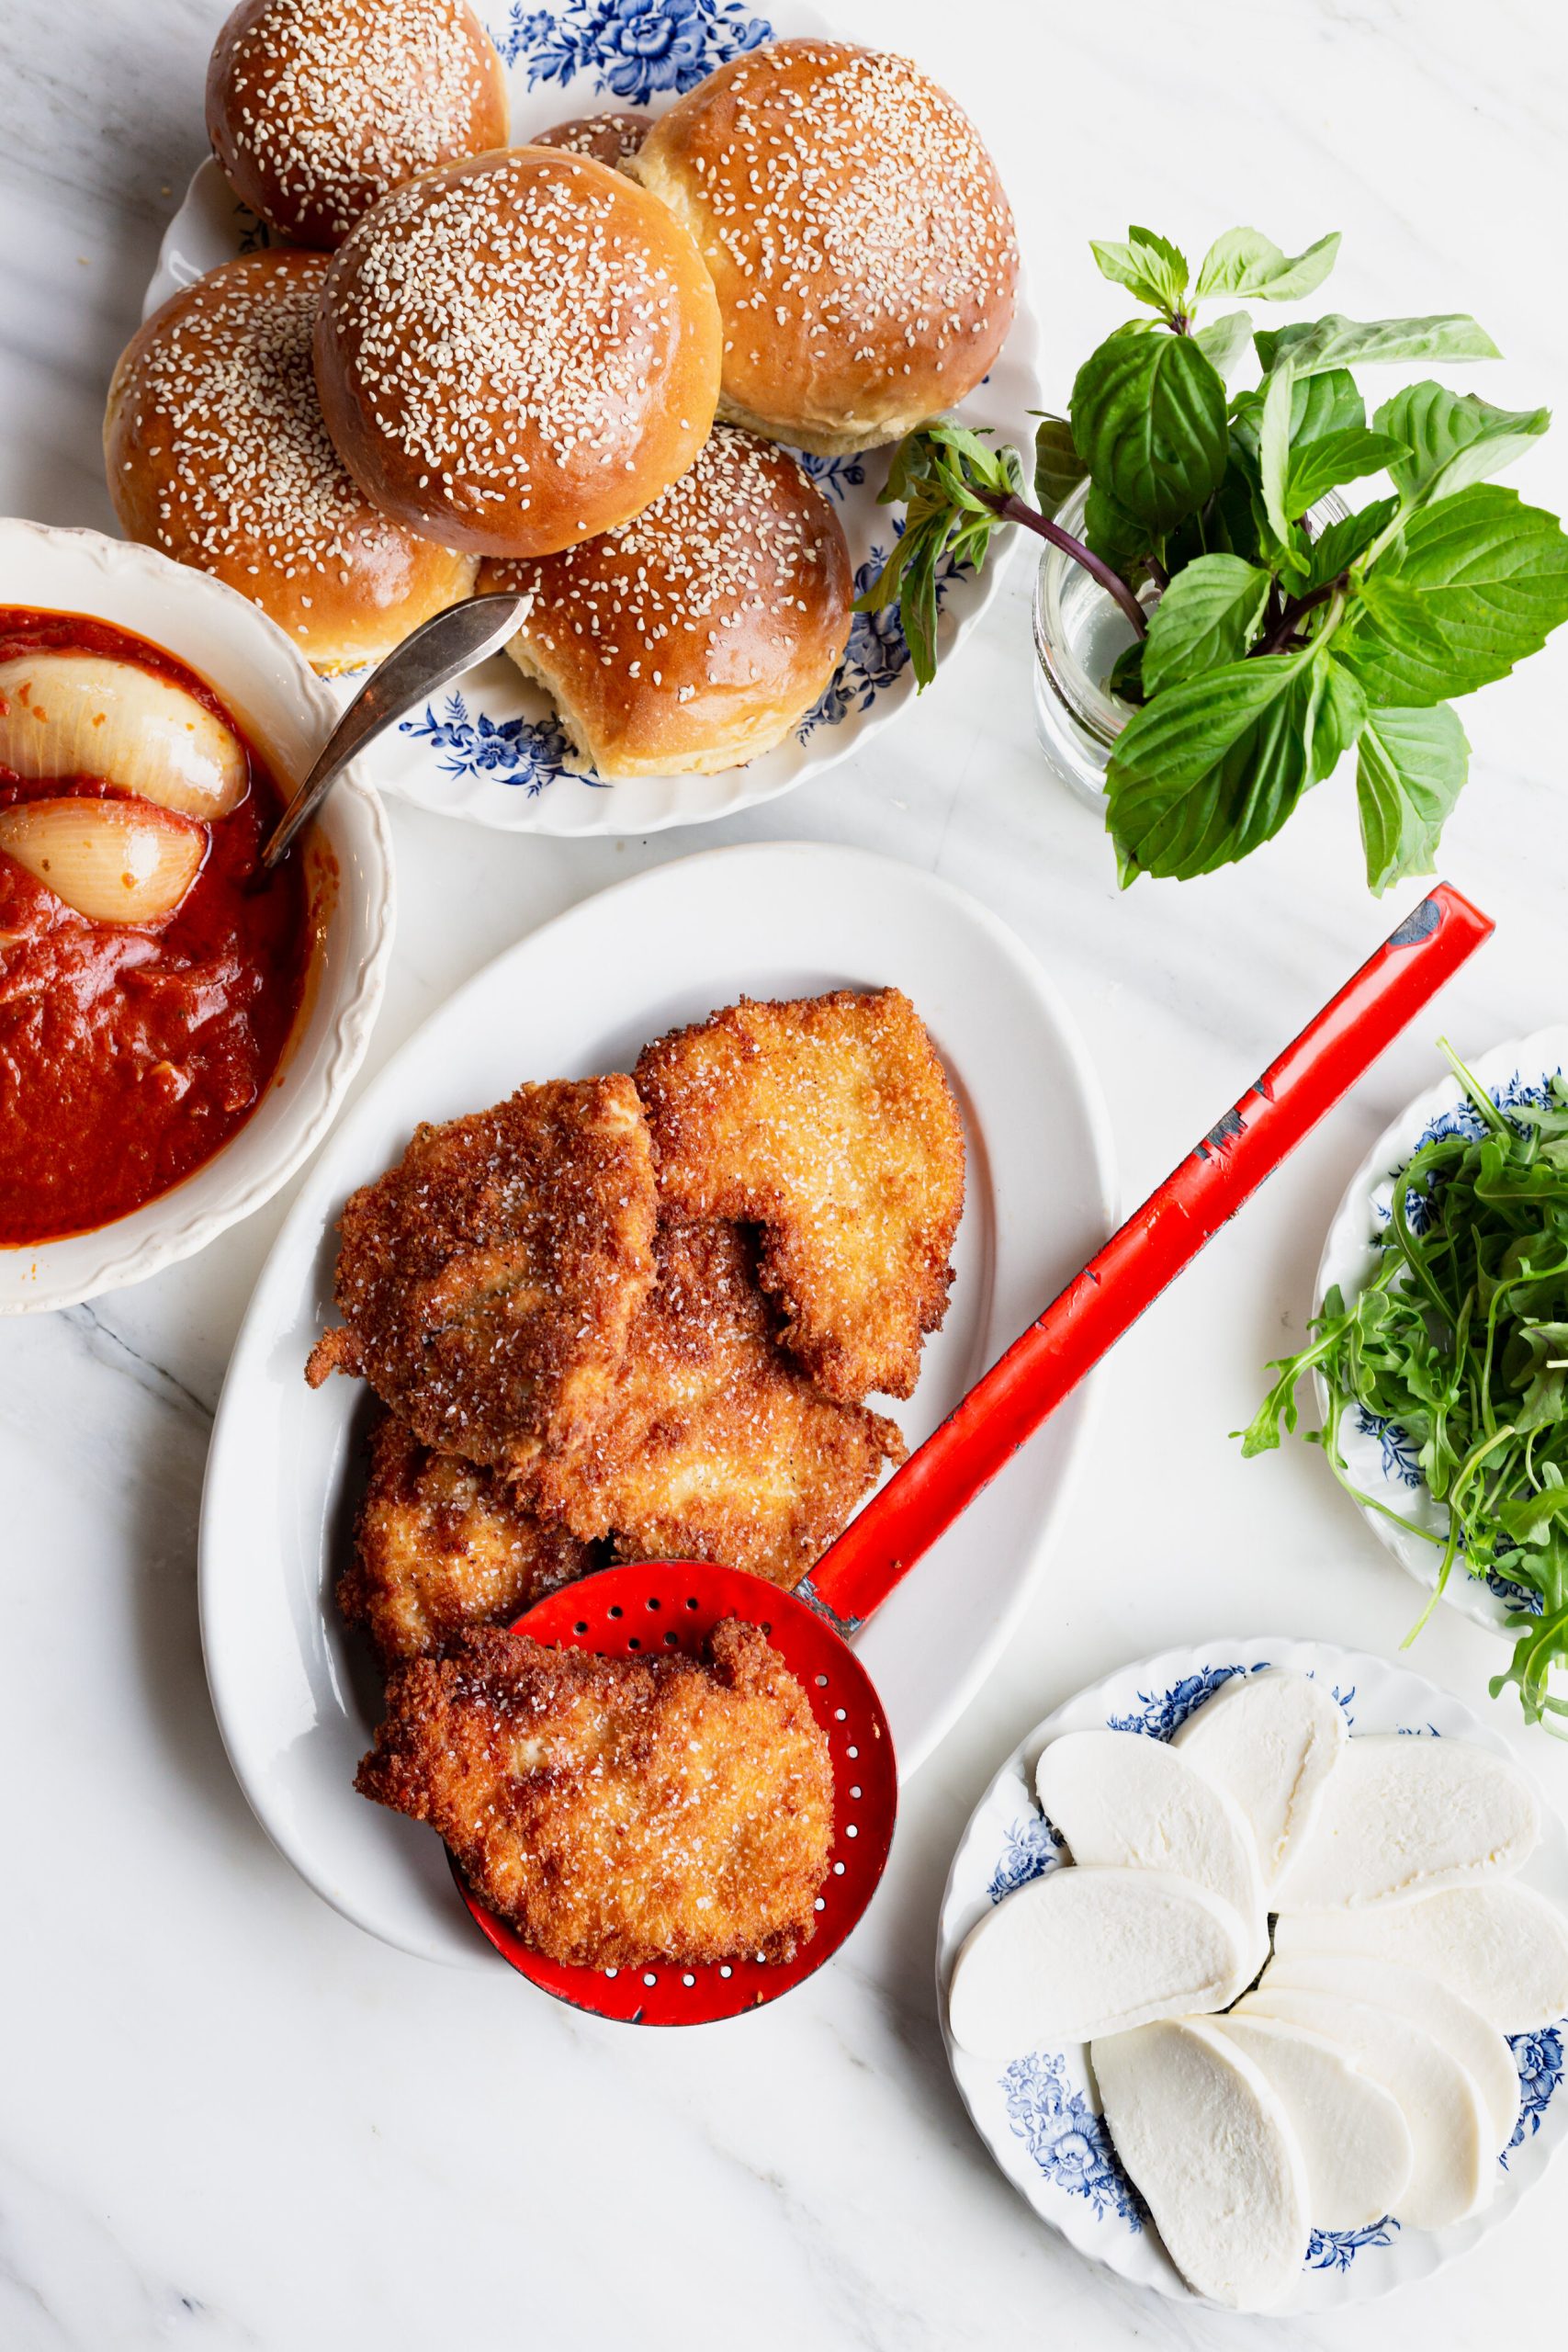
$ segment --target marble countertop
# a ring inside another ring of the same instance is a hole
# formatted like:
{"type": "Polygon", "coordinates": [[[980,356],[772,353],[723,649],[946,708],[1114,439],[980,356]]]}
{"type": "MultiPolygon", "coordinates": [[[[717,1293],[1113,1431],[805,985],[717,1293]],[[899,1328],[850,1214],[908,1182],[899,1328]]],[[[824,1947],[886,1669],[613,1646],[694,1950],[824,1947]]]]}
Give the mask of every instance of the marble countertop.
{"type": "MultiPolygon", "coordinates": [[[[1247,1465],[1225,1434],[1251,1413],[1264,1359],[1297,1343],[1325,1218],[1375,1132],[1434,1072],[1437,1031],[1474,1051],[1562,1013],[1568,819],[1554,715],[1568,685],[1562,646],[1465,707],[1474,779],[1449,833],[1444,869],[1499,921],[1496,939],[1120,1348],[1061,1541],[1008,1658],[911,1788],[886,1884],[847,1951],[784,2004],[710,2036],[634,2034],[558,2009],[501,1970],[456,1975],[378,1946],[316,1901],[266,1842],[227,1770],[203,1683],[194,1587],[197,1520],[210,1418],[238,1318],[288,1195],[186,1265],[92,1306],[0,1326],[0,1545],[10,1664],[0,1729],[7,1923],[1,1938],[0,2341],[9,2352],[281,2352],[488,2339],[571,2348],[811,2345],[821,2352],[951,2352],[1032,2344],[1380,2346],[1388,2332],[1478,2352],[1544,2317],[1541,2247],[1568,2222],[1568,2173],[1443,2278],[1322,2324],[1231,2319],[1156,2301],[1087,2267],[1016,2201],[969,2129],[941,2053],[931,1972],[936,1907],[955,1837],[998,1758],[1061,1697],[1124,1659],[1212,1633],[1280,1631],[1395,1652],[1418,1598],[1304,1448],[1247,1465]]],[[[1116,314],[1084,245],[1141,218],[1195,245],[1239,218],[1297,249],[1332,226],[1347,232],[1331,300],[1352,315],[1471,308],[1509,355],[1483,376],[1487,398],[1524,407],[1568,388],[1568,326],[1556,296],[1566,44],[1538,1],[1339,0],[1138,0],[1070,12],[1054,0],[839,0],[839,18],[861,38],[909,49],[972,106],[995,147],[1028,239],[1053,390],[1116,314]]],[[[1224,876],[1119,894],[1098,820],[1047,774],[1032,737],[1023,564],[976,645],[903,723],[814,787],[703,832],[580,842],[487,836],[394,806],[400,934],[370,1070],[468,973],[544,917],[637,866],[727,840],[813,837],[857,842],[936,870],[986,899],[1032,946],[1065,991],[1107,1086],[1129,1200],[1140,1196],[1388,929],[1397,910],[1365,897],[1348,780],[1319,789],[1270,848],[1224,876]]],[[[167,219],[201,150],[200,83],[220,0],[12,0],[0,30],[0,511],[107,527],[97,447],[103,393],[167,219]]],[[[1441,1611],[1412,1662],[1483,1710],[1503,1645],[1441,1611]]],[[[1568,1754],[1501,1705],[1495,1713],[1559,1804],[1568,1806],[1568,1754]]],[[[1568,432],[1560,427],[1518,478],[1543,503],[1568,508],[1568,432]]]]}

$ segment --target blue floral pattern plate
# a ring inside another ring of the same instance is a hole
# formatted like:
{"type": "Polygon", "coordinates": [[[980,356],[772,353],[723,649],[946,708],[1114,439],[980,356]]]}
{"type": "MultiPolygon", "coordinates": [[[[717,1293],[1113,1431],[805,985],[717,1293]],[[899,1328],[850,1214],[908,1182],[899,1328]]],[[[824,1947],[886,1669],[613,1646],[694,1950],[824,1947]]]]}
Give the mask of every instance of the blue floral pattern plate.
{"type": "MultiPolygon", "coordinates": [[[[1413,1102],[1382,1134],[1349,1183],[1329,1228],[1314,1283],[1314,1313],[1332,1285],[1353,1300],[1375,1267],[1375,1236],[1387,1222],[1397,1176],[1423,1143],[1450,1132],[1476,1133],[1481,1122],[1457,1081],[1448,1075],[1413,1102]]],[[[1342,1423],[1341,1448],[1353,1486],[1426,1529],[1433,1543],[1390,1520],[1381,1510],[1361,1507],[1368,1525],[1411,1576],[1429,1591],[1436,1580],[1449,1516],[1426,1487],[1413,1445],[1404,1430],[1369,1415],[1342,1423]]],[[[1550,1078],[1568,1071],[1568,1025],[1555,1025],[1466,1062],[1479,1081],[1504,1109],[1540,1099],[1550,1078]]],[[[1462,1554],[1450,1577],[1444,1600],[1483,1626],[1503,1633],[1517,1612],[1539,1611],[1539,1595],[1497,1575],[1478,1578],[1464,1570],[1462,1554]]],[[[1327,1400],[1319,1380],[1319,1407],[1327,1400]]]]}
{"type": "MultiPolygon", "coordinates": [[[[786,741],[750,765],[716,775],[604,781],[574,771],[545,696],[501,654],[378,741],[368,760],[378,784],[401,798],[494,829],[565,835],[638,833],[710,820],[774,797],[825,772],[907,708],[915,691],[897,608],[855,617],[843,664],[786,741]]],[[[471,0],[505,62],[514,142],[563,119],[614,108],[660,113],[719,64],[773,40],[828,34],[830,29],[809,6],[744,0],[556,0],[543,7],[521,0],[471,0]]],[[[270,241],[267,229],[235,200],[215,162],[200,166],[164,238],[144,305],[144,316],[200,274],[270,241]]],[[[876,576],[898,525],[896,510],[877,504],[891,450],[801,460],[840,515],[861,591],[876,576]]],[[[1041,397],[1037,380],[1038,334],[1021,287],[1018,319],[991,374],[961,407],[964,418],[1027,450],[1041,397]]],[[[998,591],[1011,550],[1002,540],[982,577],[959,571],[939,584],[944,647],[951,650],[974,629],[998,591]]],[[[353,673],[329,684],[346,703],[358,681],[353,673]]]]}
{"type": "MultiPolygon", "coordinates": [[[[1083,2253],[1133,2281],[1179,2301],[1201,2302],[1175,2270],[1133,2185],[1122,2169],[1100,2115],[1085,2047],[1020,2049],[999,2066],[960,2051],[946,2030],[946,1989],[958,1948],[985,1911],[1028,1881],[1070,1861],[1034,1798],[1034,1771],[1043,1747],[1061,1733],[1100,1725],[1166,1740],[1224,1683],[1270,1666],[1308,1673],[1329,1687],[1354,1733],[1400,1731],[1414,1736],[1454,1736],[1510,1755],[1506,1742],[1460,1702],[1422,1677],[1361,1652],[1262,1634],[1164,1653],[1124,1668],[1056,1708],[1004,1762],[970,1819],[954,1857],[942,1903],[937,1957],[938,2002],[949,2060],[970,2117],[999,2167],[1034,2211],[1083,2253]]],[[[1404,2231],[1391,2217],[1360,2230],[1314,2233],[1298,2287],[1277,2311],[1306,2314],[1374,2298],[1460,2256],[1510,2211],[1568,2134],[1568,2093],[1562,2092],[1568,2020],[1513,2041],[1523,2089],[1520,2119],[1491,2202],[1482,2213],[1443,2231],[1404,2231]]],[[[1542,1798],[1543,1838],[1522,1876],[1568,1908],[1568,1829],[1542,1798]]]]}

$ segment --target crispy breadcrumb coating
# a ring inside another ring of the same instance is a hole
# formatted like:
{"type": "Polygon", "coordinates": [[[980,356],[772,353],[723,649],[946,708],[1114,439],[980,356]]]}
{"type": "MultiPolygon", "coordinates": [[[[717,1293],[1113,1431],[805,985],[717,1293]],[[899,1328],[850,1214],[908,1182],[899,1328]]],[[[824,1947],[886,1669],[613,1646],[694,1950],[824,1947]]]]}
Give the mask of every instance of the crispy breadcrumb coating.
{"type": "Polygon", "coordinates": [[[498,1107],[438,1125],[421,1125],[398,1166],[352,1195],[344,1211],[335,1291],[344,1327],[326,1333],[312,1351],[306,1374],[314,1386],[334,1369],[361,1374],[425,1443],[479,1463],[524,1467],[545,1447],[560,1447],[582,1434],[603,1408],[624,1356],[631,1318],[652,1285],[656,1190],[649,1135],[630,1078],[620,1076],[524,1086],[498,1107]]]}
{"type": "Polygon", "coordinates": [[[432,1826],[442,1836],[481,1901],[513,1926],[528,1947],[557,1962],[596,1967],[790,1960],[815,1929],[814,1902],[828,1872],[832,1839],[832,1769],[827,1740],[801,1688],[757,1626],[731,1618],[715,1627],[704,1660],[675,1655],[621,1660],[546,1646],[494,1629],[470,1634],[446,1658],[416,1660],[396,1670],[389,1685],[387,1719],[355,1781],[361,1793],[432,1826]]]}
{"type": "Polygon", "coordinates": [[[958,1108],[926,1030],[907,997],[892,989],[863,994],[842,990],[807,1001],[741,1002],[644,1049],[636,1078],[655,1136],[662,1204],[693,1216],[758,1221],[763,1227],[761,1280],[784,1304],[785,1343],[828,1396],[852,1403],[875,1391],[903,1398],[914,1392],[923,1336],[941,1325],[952,1275],[949,1256],[964,1199],[964,1145],[958,1108]]]}
{"type": "Polygon", "coordinates": [[[340,1609],[348,1623],[363,1627],[384,1666],[439,1651],[476,1626],[509,1623],[546,1594],[589,1572],[602,1556],[558,1523],[541,1521],[501,1474],[427,1448],[402,1421],[389,1414],[377,1424],[370,1440],[370,1476],[356,1521],[354,1561],[336,1587],[340,1609]]]}
{"type": "Polygon", "coordinates": [[[656,1236],[657,1283],[632,1326],[625,1365],[604,1416],[578,1444],[538,1464],[531,1491],[539,1507],[587,1540],[612,1534],[621,1559],[714,1559],[793,1588],[820,1556],[888,1462],[900,1462],[907,1449],[895,1423],[863,1408],[827,1400],[777,1342],[770,1303],[758,1285],[754,1240],[736,1225],[665,1216],[656,1236]]]}

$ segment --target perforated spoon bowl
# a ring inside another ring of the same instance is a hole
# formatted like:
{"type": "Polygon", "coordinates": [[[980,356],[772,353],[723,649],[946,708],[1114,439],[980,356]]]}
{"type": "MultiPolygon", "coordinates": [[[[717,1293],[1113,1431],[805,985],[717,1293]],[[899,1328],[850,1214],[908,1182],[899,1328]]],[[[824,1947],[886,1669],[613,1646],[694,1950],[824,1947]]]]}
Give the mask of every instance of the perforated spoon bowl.
{"type": "Polygon", "coordinates": [[[717,1965],[612,1971],[558,1965],[534,1953],[457,1880],[479,1929],[515,1969],[558,1997],[601,2016],[648,2025],[708,2023],[765,2004],[814,1973],[849,1936],[872,1898],[890,1849],[898,1797],[892,1742],[880,1701],[848,1639],[1021,1444],[1494,929],[1491,921],[1446,884],[1436,888],[1079,1272],[858,1515],[793,1595],[733,1568],[695,1562],[637,1563],[601,1571],[540,1601],[511,1628],[543,1642],[617,1656],[698,1650],[716,1623],[733,1614],[760,1623],[807,1691],[833,1758],[834,1845],[813,1936],[792,1962],[777,1966],[740,1958],[717,1965]]]}

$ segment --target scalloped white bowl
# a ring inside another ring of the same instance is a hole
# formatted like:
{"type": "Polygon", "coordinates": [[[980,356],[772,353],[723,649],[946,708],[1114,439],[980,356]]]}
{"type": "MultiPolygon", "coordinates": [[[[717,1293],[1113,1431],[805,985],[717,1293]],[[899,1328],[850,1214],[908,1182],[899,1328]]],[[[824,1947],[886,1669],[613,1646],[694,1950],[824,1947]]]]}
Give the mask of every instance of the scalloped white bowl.
{"type": "MultiPolygon", "coordinates": [[[[94,1230],[41,1244],[0,1248],[0,1314],[62,1307],[137,1281],[197,1250],[273,1196],[324,1136],[362,1059],[381,999],[393,933],[394,897],[390,841],[380,802],[364,773],[351,768],[331,796],[304,845],[325,909],[300,1015],[268,1091],[250,1118],[211,1159],[176,1186],[134,1212],[94,1230]]],[[[206,679],[243,724],[287,787],[302,775],[337,718],[336,704],[283,634],[240,594],[154,552],[95,533],[0,517],[0,604],[75,612],[119,625],[168,650],[206,679]]]]}

